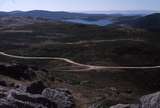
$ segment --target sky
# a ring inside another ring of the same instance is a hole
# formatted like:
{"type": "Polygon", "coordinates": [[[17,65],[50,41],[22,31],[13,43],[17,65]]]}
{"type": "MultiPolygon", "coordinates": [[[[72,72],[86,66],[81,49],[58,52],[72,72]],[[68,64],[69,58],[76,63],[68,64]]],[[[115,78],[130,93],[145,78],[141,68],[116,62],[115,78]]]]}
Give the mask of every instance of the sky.
{"type": "Polygon", "coordinates": [[[0,11],[9,11],[20,10],[24,11],[33,10],[42,10],[59,11],[102,11],[119,10],[156,10],[160,11],[160,0],[0,0],[0,11]]]}

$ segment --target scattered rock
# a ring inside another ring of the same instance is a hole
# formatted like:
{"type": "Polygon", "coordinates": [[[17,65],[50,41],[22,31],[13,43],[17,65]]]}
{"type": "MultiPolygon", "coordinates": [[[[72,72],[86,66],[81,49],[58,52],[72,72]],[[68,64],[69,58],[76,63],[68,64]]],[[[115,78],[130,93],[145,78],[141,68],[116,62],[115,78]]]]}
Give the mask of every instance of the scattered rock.
{"type": "Polygon", "coordinates": [[[47,88],[43,83],[42,81],[37,81],[35,82],[34,82],[30,85],[28,86],[26,92],[34,94],[41,94],[44,89],[47,88]]]}
{"type": "Polygon", "coordinates": [[[113,87],[110,87],[110,90],[113,91],[117,91],[117,88],[113,87]]]}
{"type": "Polygon", "coordinates": [[[16,84],[18,85],[15,85],[16,90],[23,92],[26,92],[27,86],[20,84],[16,84]]]}
{"type": "Polygon", "coordinates": [[[120,104],[116,105],[109,108],[130,108],[130,105],[128,104],[120,104]]]}

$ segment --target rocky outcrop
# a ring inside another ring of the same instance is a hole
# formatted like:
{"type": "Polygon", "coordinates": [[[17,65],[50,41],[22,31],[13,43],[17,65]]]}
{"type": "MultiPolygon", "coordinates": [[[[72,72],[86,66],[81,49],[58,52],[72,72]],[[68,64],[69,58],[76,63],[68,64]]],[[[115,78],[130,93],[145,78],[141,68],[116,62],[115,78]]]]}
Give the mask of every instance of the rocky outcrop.
{"type": "Polygon", "coordinates": [[[34,92],[35,94],[32,93],[27,91],[27,89],[28,87],[22,87],[20,86],[19,88],[13,89],[0,93],[0,108],[74,108],[75,106],[73,98],[70,92],[66,89],[57,89],[45,88],[42,92],[38,94],[39,90],[34,88],[35,87],[38,85],[40,84],[41,86],[40,82],[36,83],[35,82],[29,86],[29,88],[32,88],[34,92]],[[36,85],[36,86],[32,86],[35,85],[36,85]],[[22,88],[24,89],[19,89],[22,88]]]}
{"type": "Polygon", "coordinates": [[[28,93],[23,93],[19,91],[14,90],[10,90],[8,93],[7,97],[4,98],[0,100],[0,101],[4,101],[3,103],[1,102],[0,103],[2,103],[0,106],[0,107],[4,108],[3,107],[7,105],[12,107],[8,107],[10,108],[57,108],[57,106],[55,102],[53,101],[51,101],[47,98],[43,96],[38,94],[36,95],[28,93]]]}
{"type": "Polygon", "coordinates": [[[142,96],[139,100],[139,103],[135,104],[120,104],[110,107],[111,108],[160,108],[160,92],[156,92],[158,93],[154,93],[149,95],[142,96]]]}
{"type": "Polygon", "coordinates": [[[11,78],[11,80],[3,78],[0,80],[0,108],[73,108],[75,107],[74,100],[72,95],[67,89],[57,88],[54,89],[48,88],[47,87],[40,79],[37,81],[35,81],[40,77],[36,74],[45,73],[45,74],[49,71],[44,70],[40,70],[34,67],[18,64],[13,64],[15,65],[0,65],[0,75],[10,77],[9,79],[11,78]],[[27,80],[26,83],[21,83],[22,78],[23,80],[27,80]],[[13,79],[13,83],[12,85],[12,81],[13,79]]]}
{"type": "Polygon", "coordinates": [[[141,106],[141,108],[160,108],[160,92],[158,92],[156,93],[144,96],[140,98],[141,106]]]}
{"type": "Polygon", "coordinates": [[[58,108],[74,108],[74,103],[73,98],[70,92],[66,89],[52,89],[49,88],[45,89],[42,93],[42,95],[46,97],[51,100],[54,100],[56,103],[58,108]]]}

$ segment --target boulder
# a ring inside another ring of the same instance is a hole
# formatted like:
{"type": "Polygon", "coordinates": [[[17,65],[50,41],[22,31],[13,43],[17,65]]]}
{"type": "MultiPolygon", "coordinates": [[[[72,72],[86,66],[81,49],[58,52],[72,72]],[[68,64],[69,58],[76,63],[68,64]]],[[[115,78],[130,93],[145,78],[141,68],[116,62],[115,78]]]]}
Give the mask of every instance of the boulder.
{"type": "Polygon", "coordinates": [[[160,92],[156,92],[158,93],[155,93],[141,97],[140,100],[141,104],[141,108],[160,108],[160,92]]]}

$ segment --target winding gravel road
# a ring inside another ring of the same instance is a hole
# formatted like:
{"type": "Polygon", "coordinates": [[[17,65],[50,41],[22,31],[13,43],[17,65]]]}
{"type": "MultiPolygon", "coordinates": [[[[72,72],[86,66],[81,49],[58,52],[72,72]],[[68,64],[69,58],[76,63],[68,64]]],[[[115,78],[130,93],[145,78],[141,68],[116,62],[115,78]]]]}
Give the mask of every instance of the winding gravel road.
{"type": "Polygon", "coordinates": [[[70,45],[77,45],[91,43],[97,43],[108,42],[112,42],[123,41],[127,41],[140,42],[144,42],[144,40],[138,39],[111,39],[109,40],[96,40],[84,41],[74,42],[60,43],[55,43],[57,44],[70,45]]]}
{"type": "Polygon", "coordinates": [[[160,66],[103,66],[89,65],[78,63],[69,59],[65,58],[51,57],[30,57],[20,56],[8,54],[4,52],[0,52],[0,55],[3,56],[9,57],[12,58],[20,59],[35,60],[58,60],[66,62],[77,66],[84,67],[84,69],[72,70],[64,70],[67,71],[83,71],[96,70],[111,69],[159,69],[160,67],[160,66]]]}

